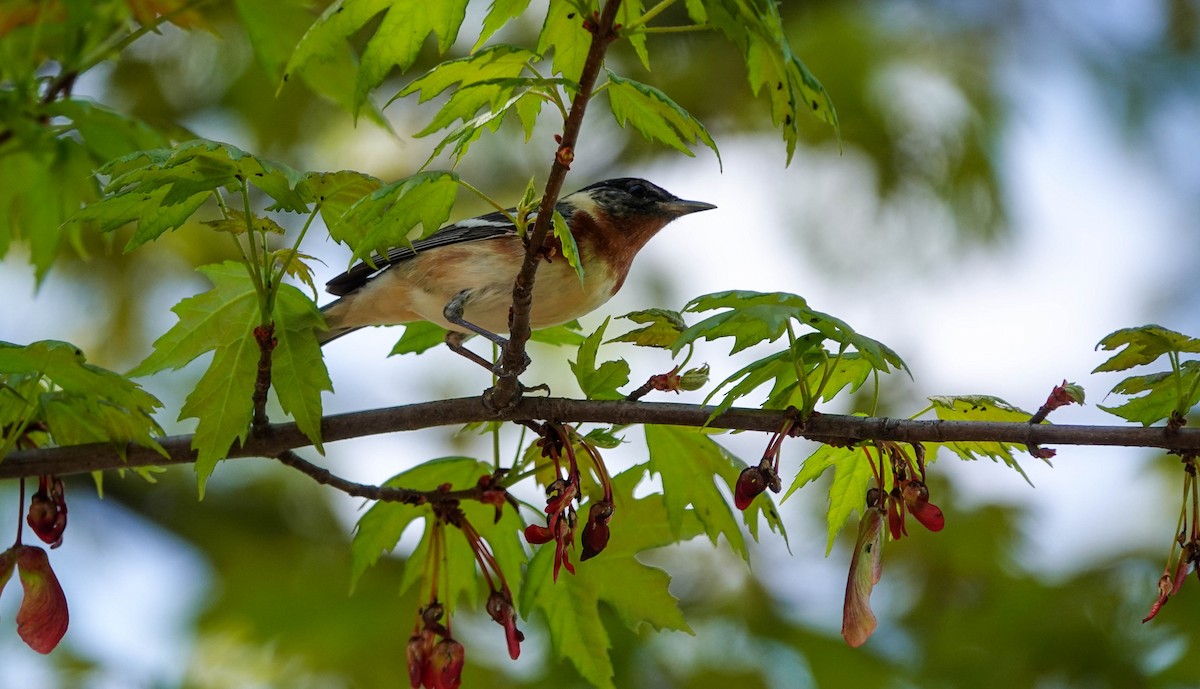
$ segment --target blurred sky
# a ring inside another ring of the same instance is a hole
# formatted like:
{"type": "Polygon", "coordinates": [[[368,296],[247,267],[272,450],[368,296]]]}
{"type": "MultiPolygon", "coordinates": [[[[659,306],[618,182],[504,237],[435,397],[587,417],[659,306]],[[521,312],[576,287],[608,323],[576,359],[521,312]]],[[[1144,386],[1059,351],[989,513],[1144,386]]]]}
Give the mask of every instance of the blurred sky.
{"type": "MultiPolygon", "coordinates": [[[[1195,191],[1200,185],[1195,98],[1168,104],[1143,138],[1130,139],[1113,119],[1087,68],[1051,45],[1012,46],[998,75],[1012,108],[997,153],[1013,234],[998,246],[954,253],[937,236],[882,221],[869,166],[854,150],[800,149],[789,169],[776,136],[718,138],[725,167],[721,175],[712,153],[666,159],[649,167],[605,170],[604,176],[643,175],[682,197],[716,203],[718,210],[687,217],[666,230],[640,255],[624,291],[583,324],[589,332],[606,316],[652,307],[680,308],[691,296],[728,289],[794,292],[900,352],[913,371],[915,383],[891,376],[914,399],[937,394],[991,393],[1030,411],[1037,408],[1052,386],[1067,378],[1086,387],[1089,406],[1056,411],[1051,420],[1061,423],[1114,423],[1094,406],[1120,377],[1090,373],[1106,356],[1091,350],[1111,330],[1152,322],[1193,334],[1200,331],[1195,297],[1180,296],[1177,284],[1196,258],[1195,191]],[[833,259],[860,266],[850,272],[829,269],[833,259]]],[[[133,678],[178,679],[180,649],[188,647],[189,619],[205,591],[206,564],[181,543],[123,515],[119,507],[82,499],[72,503],[72,525],[63,548],[52,556],[72,603],[71,643],[83,654],[109,659],[133,678]],[[123,528],[90,529],[89,513],[123,528]]],[[[1014,503],[1030,507],[1020,565],[1049,577],[1060,576],[1130,548],[1165,546],[1174,507],[1162,500],[1163,484],[1146,467],[1153,452],[1060,447],[1052,469],[1031,458],[1021,460],[1036,489],[1005,467],[985,461],[968,465],[943,457],[934,470],[951,477],[957,500],[1014,503]],[[1096,511],[1096,495],[1104,497],[1105,511],[1096,511]]],[[[347,411],[478,392],[488,384],[484,374],[442,350],[421,357],[384,358],[400,331],[393,329],[358,333],[327,348],[337,394],[326,399],[328,411],[347,411]]],[[[757,572],[803,575],[813,584],[802,589],[775,581],[772,590],[782,599],[794,601],[799,618],[835,634],[840,625],[845,553],[823,559],[822,492],[809,490],[786,505],[792,557],[769,534],[755,555],[757,572]]],[[[46,338],[77,340],[103,309],[51,279],[35,295],[31,271],[17,256],[0,265],[0,292],[11,296],[0,314],[0,338],[22,342],[46,338]]],[[[379,482],[402,469],[394,461],[397,447],[414,460],[448,454],[443,431],[341,443],[328,449],[331,468],[355,480],[379,482]]],[[[1076,28],[1085,39],[1138,41],[1157,20],[1145,2],[1111,2],[1076,28]]],[[[309,152],[320,167],[368,170],[394,154],[395,142],[364,126],[350,140],[309,152]]],[[[0,686],[39,686],[40,665],[10,632],[0,634],[0,686]]],[[[565,361],[536,356],[529,381],[549,380],[556,394],[575,395],[565,361]]],[[[233,124],[214,116],[189,123],[199,135],[254,149],[233,124]]],[[[619,347],[600,351],[631,359],[635,379],[671,368],[663,355],[619,347]]],[[[697,359],[710,362],[717,382],[749,360],[726,355],[728,343],[704,345],[697,359]]],[[[319,283],[343,269],[349,252],[316,237],[305,248],[327,261],[319,283]]],[[[749,434],[723,439],[743,459],[761,454],[763,437],[749,434]]],[[[789,441],[784,450],[784,480],[789,481],[811,445],[789,441]]],[[[170,325],[167,307],[200,283],[161,296],[159,333],[170,325]]],[[[584,135],[597,141],[612,121],[597,108],[584,135]]],[[[617,464],[642,461],[637,442],[610,455],[617,464]]],[[[937,100],[938,83],[928,82],[930,101],[955,118],[955,99],[937,100]]],[[[359,503],[331,494],[351,527],[359,503]]],[[[18,596],[0,599],[0,620],[11,623],[18,596]]],[[[13,496],[2,495],[0,514],[7,514],[13,496]]],[[[568,189],[595,181],[572,176],[568,189]]],[[[876,599],[887,610],[887,586],[876,599]]]]}

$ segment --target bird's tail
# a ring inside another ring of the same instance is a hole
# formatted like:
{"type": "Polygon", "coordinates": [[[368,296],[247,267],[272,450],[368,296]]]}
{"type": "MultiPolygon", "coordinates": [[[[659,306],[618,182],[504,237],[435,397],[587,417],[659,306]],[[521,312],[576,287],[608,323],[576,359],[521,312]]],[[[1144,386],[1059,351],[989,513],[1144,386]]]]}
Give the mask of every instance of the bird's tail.
{"type": "Polygon", "coordinates": [[[331,322],[331,327],[325,331],[316,333],[319,345],[323,347],[324,345],[352,332],[359,329],[360,326],[350,327],[340,327],[336,325],[337,318],[330,318],[330,311],[339,305],[344,300],[338,299],[320,308],[321,313],[326,316],[327,322],[331,322]]]}

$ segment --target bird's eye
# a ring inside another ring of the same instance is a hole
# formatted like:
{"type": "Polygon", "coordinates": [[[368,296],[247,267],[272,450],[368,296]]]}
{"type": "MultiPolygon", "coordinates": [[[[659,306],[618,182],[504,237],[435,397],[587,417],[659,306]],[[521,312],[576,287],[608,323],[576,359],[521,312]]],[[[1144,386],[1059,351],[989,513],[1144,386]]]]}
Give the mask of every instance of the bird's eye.
{"type": "Polygon", "coordinates": [[[645,198],[648,194],[647,188],[642,184],[636,184],[636,183],[629,186],[627,191],[632,196],[636,198],[645,198]]]}

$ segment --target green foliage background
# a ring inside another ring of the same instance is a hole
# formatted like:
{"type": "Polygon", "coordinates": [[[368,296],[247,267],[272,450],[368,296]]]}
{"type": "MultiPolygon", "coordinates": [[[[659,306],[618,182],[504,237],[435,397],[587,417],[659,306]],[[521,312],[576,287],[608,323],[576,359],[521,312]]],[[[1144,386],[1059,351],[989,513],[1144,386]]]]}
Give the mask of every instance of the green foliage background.
{"type": "MultiPolygon", "coordinates": [[[[947,484],[933,484],[954,526],[933,538],[924,533],[888,551],[881,630],[867,649],[852,650],[781,595],[780,579],[802,593],[809,585],[798,572],[822,571],[752,546],[750,572],[725,546],[714,552],[704,540],[653,554],[652,560],[672,572],[690,635],[649,629],[684,627],[678,620],[659,620],[634,632],[615,618],[606,620],[617,687],[878,687],[1178,687],[1195,685],[1194,655],[1200,598],[1187,589],[1151,627],[1138,626],[1161,562],[1160,543],[1049,577],[1028,571],[1018,558],[1031,525],[1011,506],[958,504],[947,484]]],[[[1152,2],[1165,21],[1148,40],[1095,47],[1086,31],[1041,5],[1017,2],[786,2],[780,7],[792,45],[833,94],[843,139],[812,117],[793,123],[799,152],[862,157],[873,174],[878,200],[918,197],[949,215],[952,234],[940,259],[1004,245],[1008,231],[1004,171],[994,158],[999,132],[1022,112],[1000,70],[1012,50],[1052,35],[1104,96],[1111,120],[1132,140],[1151,139],[1157,107],[1197,84],[1197,9],[1185,0],[1152,2]],[[878,99],[878,83],[900,68],[923,70],[951,88],[970,110],[968,123],[923,140],[899,120],[896,105],[878,99]]],[[[90,482],[72,481],[72,520],[93,526],[66,536],[104,543],[103,525],[121,506],[170,538],[164,554],[185,550],[202,559],[208,580],[195,610],[184,613],[193,641],[167,677],[144,678],[96,649],[70,645],[27,673],[49,687],[151,686],[386,687],[404,682],[403,654],[417,600],[415,588],[399,593],[405,562],[385,557],[348,593],[352,563],[345,503],[280,467],[229,464],[208,483],[205,500],[197,503],[191,469],[169,469],[151,487],[138,480],[106,481],[104,503],[85,498],[90,482]]],[[[206,30],[184,32],[172,27],[138,42],[76,90],[173,134],[182,126],[303,169],[357,168],[386,181],[413,173],[431,151],[407,137],[429,123],[410,97],[382,110],[365,99],[348,50],[277,90],[295,46],[319,10],[300,0],[240,0],[205,4],[206,30]],[[382,144],[389,154],[358,160],[364,149],[382,144]],[[358,130],[346,112],[358,108],[358,130]]],[[[228,245],[200,232],[174,232],[144,251],[120,251],[136,230],[126,228],[110,239],[80,232],[53,246],[26,245],[40,278],[60,253],[49,276],[105,308],[86,331],[63,333],[88,351],[89,361],[122,371],[142,359],[161,327],[166,300],[146,300],[147,294],[187,294],[196,283],[194,267],[235,258],[228,245]]],[[[610,62],[625,76],[655,84],[709,129],[650,132],[649,136],[688,148],[767,133],[773,115],[769,101],[752,98],[739,64],[719,35],[653,36],[656,57],[648,74],[636,45],[619,44],[610,62]]],[[[8,210],[18,197],[44,214],[60,212],[49,190],[80,183],[79,173],[125,150],[161,144],[155,132],[136,129],[96,151],[64,147],[52,172],[38,178],[22,156],[5,156],[0,206],[8,210]]],[[[466,687],[584,687],[575,668],[545,651],[508,666],[490,628],[470,630],[466,687]]],[[[494,137],[457,169],[467,178],[495,180],[494,197],[517,199],[530,176],[543,174],[549,156],[494,137]]],[[[615,128],[598,125],[583,135],[605,137],[580,149],[572,180],[600,178],[611,167],[635,169],[676,153],[615,128]]],[[[820,499],[785,511],[798,558],[821,557],[820,499]],[[809,545],[797,544],[809,523],[819,524],[809,545]]],[[[531,44],[540,26],[528,21],[506,29],[513,43],[531,44]]],[[[688,520],[672,528],[716,536],[738,523],[698,524],[688,520]]],[[[434,64],[431,42],[415,56],[414,74],[434,64]]],[[[155,390],[173,410],[189,390],[155,390]]],[[[454,211],[459,217],[488,210],[467,198],[454,211]]],[[[804,248],[818,255],[832,249],[828,240],[808,238],[804,248]]],[[[552,644],[536,624],[527,624],[534,646],[552,644]]],[[[8,257],[4,272],[31,271],[18,255],[8,257]]],[[[518,143],[524,133],[513,120],[504,135],[518,143]]],[[[835,547],[831,570],[842,568],[847,553],[835,547]]],[[[465,53],[474,37],[441,47],[465,53]]],[[[1098,495],[1091,508],[1103,514],[1108,496],[1098,495]]],[[[646,505],[646,513],[671,512],[672,505],[646,505]]],[[[381,91],[386,99],[401,86],[388,80],[381,91]]],[[[6,490],[0,514],[14,513],[6,490]]],[[[1086,12],[1085,2],[1063,12],[1086,12]]]]}

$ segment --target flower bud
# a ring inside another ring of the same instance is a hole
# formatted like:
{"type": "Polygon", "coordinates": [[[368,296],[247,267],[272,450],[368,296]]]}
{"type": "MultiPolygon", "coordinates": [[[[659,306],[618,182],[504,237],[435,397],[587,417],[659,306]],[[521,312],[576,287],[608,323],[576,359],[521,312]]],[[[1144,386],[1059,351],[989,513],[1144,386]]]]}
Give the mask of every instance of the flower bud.
{"type": "Polygon", "coordinates": [[[461,643],[451,638],[446,638],[434,646],[430,656],[427,686],[431,689],[458,689],[461,684],[461,675],[465,658],[465,650],[461,643]]]}
{"type": "Polygon", "coordinates": [[[588,520],[582,532],[582,548],[581,561],[587,560],[603,551],[609,541],[610,535],[609,525],[614,509],[611,502],[602,500],[591,504],[588,520]]]}

